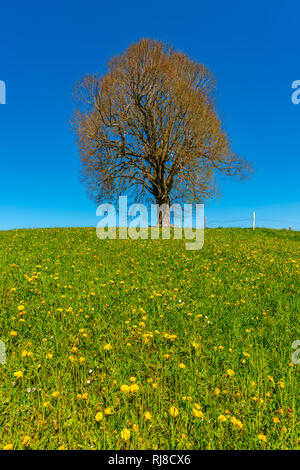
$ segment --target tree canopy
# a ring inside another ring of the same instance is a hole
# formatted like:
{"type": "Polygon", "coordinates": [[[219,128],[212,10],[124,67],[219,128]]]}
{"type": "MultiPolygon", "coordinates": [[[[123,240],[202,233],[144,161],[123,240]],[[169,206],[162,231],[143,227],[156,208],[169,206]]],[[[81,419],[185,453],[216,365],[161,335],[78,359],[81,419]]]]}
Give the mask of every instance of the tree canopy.
{"type": "Polygon", "coordinates": [[[133,190],[137,198],[149,197],[159,204],[169,204],[176,200],[201,202],[215,195],[217,173],[241,177],[247,176],[251,169],[250,165],[232,151],[230,142],[222,126],[215,107],[215,79],[207,67],[192,60],[185,54],[159,41],[144,39],[132,45],[122,54],[114,57],[109,61],[107,73],[102,76],[88,74],[75,86],[74,95],[78,105],[74,114],[73,124],[76,132],[82,165],[82,176],[91,197],[98,203],[133,190]]]}

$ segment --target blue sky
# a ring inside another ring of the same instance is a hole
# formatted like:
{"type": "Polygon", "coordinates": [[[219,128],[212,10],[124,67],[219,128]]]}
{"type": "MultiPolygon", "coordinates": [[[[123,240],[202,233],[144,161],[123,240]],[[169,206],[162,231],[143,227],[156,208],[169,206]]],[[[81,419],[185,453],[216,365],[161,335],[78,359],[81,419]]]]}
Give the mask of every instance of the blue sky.
{"type": "Polygon", "coordinates": [[[232,179],[218,179],[222,197],[209,203],[205,209],[209,225],[233,225],[248,226],[251,218],[255,209],[258,224],[278,228],[291,226],[300,230],[300,200],[299,193],[300,105],[291,104],[292,82],[300,79],[299,33],[300,25],[300,3],[295,1],[201,1],[117,1],[112,2],[64,0],[47,2],[20,1],[2,3],[0,10],[0,80],[5,81],[7,90],[6,105],[0,105],[0,229],[61,226],[95,226],[97,222],[95,205],[86,196],[85,188],[80,182],[78,153],[69,124],[73,107],[71,92],[73,84],[86,73],[103,72],[110,57],[123,51],[131,43],[145,37],[162,40],[189,54],[193,59],[206,64],[217,77],[217,106],[225,128],[230,137],[235,151],[252,162],[256,170],[251,179],[242,183],[232,179]]]}

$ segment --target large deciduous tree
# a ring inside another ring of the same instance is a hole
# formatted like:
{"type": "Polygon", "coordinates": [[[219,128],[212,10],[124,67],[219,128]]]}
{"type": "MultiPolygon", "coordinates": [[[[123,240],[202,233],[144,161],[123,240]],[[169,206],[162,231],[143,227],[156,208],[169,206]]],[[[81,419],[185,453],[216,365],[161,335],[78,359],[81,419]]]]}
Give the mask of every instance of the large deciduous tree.
{"type": "Polygon", "coordinates": [[[149,196],[158,204],[169,204],[175,200],[182,200],[186,202],[201,201],[214,195],[216,189],[215,176],[217,172],[229,175],[246,176],[251,166],[232,152],[231,145],[222,127],[214,105],[215,79],[204,65],[192,61],[186,54],[177,51],[161,42],[144,39],[130,46],[122,55],[111,58],[106,75],[87,75],[75,86],[74,95],[78,102],[73,121],[81,158],[83,179],[87,184],[89,193],[97,203],[134,189],[137,198],[149,196]]]}

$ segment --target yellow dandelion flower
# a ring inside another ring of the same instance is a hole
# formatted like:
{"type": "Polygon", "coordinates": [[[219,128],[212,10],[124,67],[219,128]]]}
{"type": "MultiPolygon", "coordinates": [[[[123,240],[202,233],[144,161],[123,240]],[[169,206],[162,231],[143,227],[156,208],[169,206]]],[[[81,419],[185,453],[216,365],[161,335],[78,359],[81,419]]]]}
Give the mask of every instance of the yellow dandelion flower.
{"type": "Polygon", "coordinates": [[[79,360],[80,364],[83,364],[85,362],[85,358],[84,357],[80,357],[79,360]]]}
{"type": "Polygon", "coordinates": [[[202,411],[196,408],[194,408],[193,411],[193,416],[197,417],[198,418],[203,418],[204,415],[202,411]]]}
{"type": "Polygon", "coordinates": [[[181,369],[185,369],[186,368],[185,364],[181,363],[179,365],[180,370],[181,369]]]}
{"type": "Polygon", "coordinates": [[[30,441],[30,436],[25,436],[22,441],[22,443],[24,446],[28,446],[30,441]]]}
{"type": "Polygon", "coordinates": [[[227,421],[227,417],[224,415],[222,414],[218,416],[218,421],[223,422],[227,421]]]}
{"type": "Polygon", "coordinates": [[[17,331],[12,330],[10,333],[10,334],[12,337],[16,337],[18,335],[17,331]]]}
{"type": "Polygon", "coordinates": [[[184,401],[191,401],[192,397],[188,396],[183,396],[182,399],[184,401]]]}
{"type": "Polygon", "coordinates": [[[125,428],[121,431],[121,439],[124,441],[128,441],[130,438],[130,434],[131,434],[129,429],[125,428]]]}
{"type": "Polygon", "coordinates": [[[263,434],[259,434],[258,437],[261,441],[266,442],[267,442],[267,437],[263,434]]]}
{"type": "Polygon", "coordinates": [[[214,391],[214,393],[216,396],[220,394],[220,389],[216,387],[214,391]]]}
{"type": "Polygon", "coordinates": [[[98,412],[97,414],[96,412],[95,419],[97,422],[98,422],[102,420],[103,418],[103,414],[102,412],[98,412]]]}
{"type": "Polygon", "coordinates": [[[179,411],[176,407],[172,406],[171,406],[169,410],[169,414],[173,417],[177,417],[179,413],[179,411]]]}
{"type": "Polygon", "coordinates": [[[121,392],[126,393],[128,393],[130,391],[130,387],[128,385],[124,384],[120,387],[121,392]]]}
{"type": "Polygon", "coordinates": [[[132,383],[136,382],[136,378],[134,377],[130,377],[129,381],[130,379],[130,383],[131,381],[132,383]]]}
{"type": "Polygon", "coordinates": [[[236,427],[239,429],[243,429],[244,427],[243,423],[239,420],[234,417],[231,418],[231,423],[236,427]]]}
{"type": "Polygon", "coordinates": [[[135,393],[139,390],[139,388],[138,384],[135,383],[133,384],[129,387],[130,392],[135,393]]]}
{"type": "Polygon", "coordinates": [[[112,349],[112,347],[109,343],[105,345],[104,348],[105,351],[108,351],[112,349]]]}
{"type": "Polygon", "coordinates": [[[18,379],[22,378],[23,376],[23,372],[21,371],[16,371],[14,374],[14,376],[18,379]]]}
{"type": "Polygon", "coordinates": [[[278,417],[274,417],[273,420],[274,423],[279,423],[280,421],[278,417]]]}
{"type": "Polygon", "coordinates": [[[11,443],[6,445],[3,447],[3,450],[13,450],[14,445],[11,443]]]}
{"type": "Polygon", "coordinates": [[[226,372],[229,377],[233,376],[235,374],[233,370],[232,369],[228,369],[227,372],[226,372]]]}
{"type": "Polygon", "coordinates": [[[144,413],[144,416],[146,421],[151,420],[152,416],[150,412],[148,411],[144,413]]]}
{"type": "Polygon", "coordinates": [[[52,397],[55,398],[59,398],[57,397],[61,394],[60,393],[59,391],[55,391],[53,392],[52,393],[52,397]]]}
{"type": "Polygon", "coordinates": [[[112,411],[110,407],[106,407],[104,411],[105,415],[109,415],[108,416],[112,414],[112,411]]]}

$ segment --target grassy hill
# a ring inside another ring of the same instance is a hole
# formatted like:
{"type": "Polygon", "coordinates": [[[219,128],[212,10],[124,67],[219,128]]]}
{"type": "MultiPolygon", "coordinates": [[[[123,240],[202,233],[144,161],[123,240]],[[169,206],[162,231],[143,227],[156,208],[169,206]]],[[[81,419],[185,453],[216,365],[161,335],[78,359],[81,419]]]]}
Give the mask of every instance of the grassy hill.
{"type": "Polygon", "coordinates": [[[291,363],[292,342],[299,339],[299,232],[267,230],[229,229],[206,230],[204,248],[199,251],[185,251],[184,241],[165,241],[98,240],[94,229],[60,229],[23,230],[0,232],[0,338],[6,345],[6,363],[0,366],[0,448],[69,449],[267,449],[299,448],[299,419],[296,414],[299,406],[299,366],[291,363]]]}

